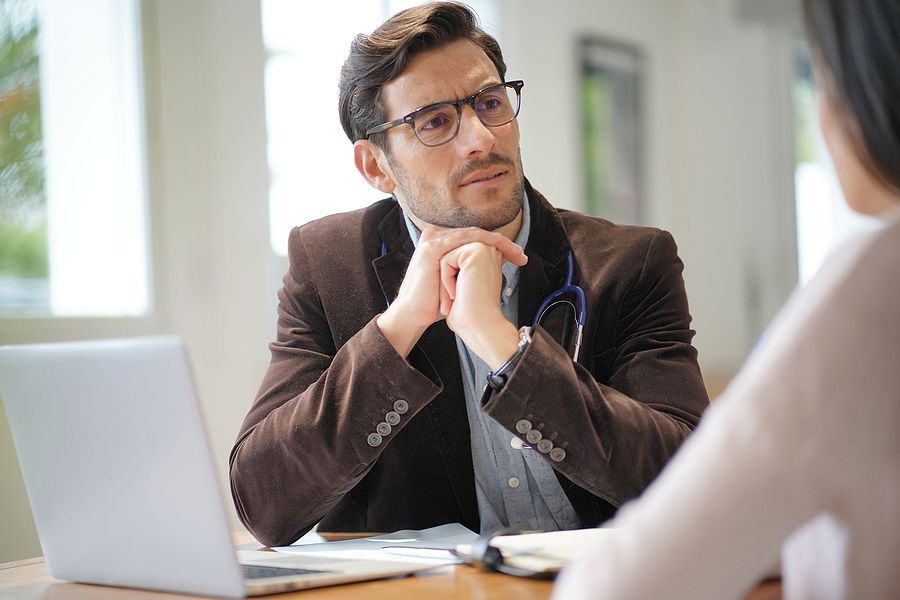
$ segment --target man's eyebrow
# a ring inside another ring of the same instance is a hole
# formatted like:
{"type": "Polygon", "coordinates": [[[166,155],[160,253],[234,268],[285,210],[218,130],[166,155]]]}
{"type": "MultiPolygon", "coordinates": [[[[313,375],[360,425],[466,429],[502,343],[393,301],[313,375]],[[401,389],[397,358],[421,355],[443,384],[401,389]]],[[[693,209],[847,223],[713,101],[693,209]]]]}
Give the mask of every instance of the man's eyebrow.
{"type": "Polygon", "coordinates": [[[452,99],[444,99],[426,103],[420,105],[411,112],[413,112],[436,105],[440,104],[457,102],[463,98],[468,98],[488,88],[502,84],[504,82],[497,80],[499,81],[490,81],[479,86],[472,92],[460,98],[452,99]]]}

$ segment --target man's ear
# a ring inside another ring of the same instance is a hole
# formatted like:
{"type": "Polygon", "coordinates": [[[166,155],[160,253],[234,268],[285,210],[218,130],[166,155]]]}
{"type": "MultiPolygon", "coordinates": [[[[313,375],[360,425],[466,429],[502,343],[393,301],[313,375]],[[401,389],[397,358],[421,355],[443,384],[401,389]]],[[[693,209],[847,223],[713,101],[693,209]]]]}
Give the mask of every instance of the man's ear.
{"type": "Polygon", "coordinates": [[[396,186],[393,177],[386,167],[386,158],[382,149],[369,140],[359,140],[354,143],[354,157],[356,168],[371,186],[385,193],[392,194],[396,186]]]}

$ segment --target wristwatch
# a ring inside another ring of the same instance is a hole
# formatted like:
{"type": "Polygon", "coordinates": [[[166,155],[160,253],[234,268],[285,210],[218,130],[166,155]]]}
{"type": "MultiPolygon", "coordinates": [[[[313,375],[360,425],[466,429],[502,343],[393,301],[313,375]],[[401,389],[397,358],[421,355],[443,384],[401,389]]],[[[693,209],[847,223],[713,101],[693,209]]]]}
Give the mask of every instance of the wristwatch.
{"type": "Polygon", "coordinates": [[[519,329],[519,340],[516,350],[512,356],[495,370],[489,373],[487,377],[488,386],[498,392],[503,388],[508,378],[509,374],[530,345],[532,341],[532,327],[528,326],[524,326],[519,329]]]}

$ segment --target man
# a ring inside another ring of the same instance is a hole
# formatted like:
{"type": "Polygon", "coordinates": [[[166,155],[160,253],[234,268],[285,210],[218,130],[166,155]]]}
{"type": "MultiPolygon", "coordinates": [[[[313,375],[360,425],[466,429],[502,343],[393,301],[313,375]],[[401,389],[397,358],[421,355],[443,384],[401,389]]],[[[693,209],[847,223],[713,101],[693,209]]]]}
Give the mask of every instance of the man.
{"type": "Polygon", "coordinates": [[[272,361],[230,457],[232,490],[239,517],[259,541],[273,545],[291,543],[316,524],[329,531],[388,531],[458,522],[478,532],[503,527],[558,529],[596,525],[648,485],[694,427],[708,402],[697,364],[679,258],[671,235],[656,229],[616,226],[604,220],[555,209],[525,181],[519,151],[518,112],[522,82],[504,82],[506,68],[497,42],[478,28],[470,9],[456,3],[434,3],[397,13],[370,36],[357,36],[343,69],[340,88],[341,121],[354,146],[356,166],[370,184],[394,197],[359,211],[329,217],[294,230],[289,241],[290,268],[279,296],[278,339],[271,345],[272,361]],[[572,309],[566,303],[548,308],[538,326],[530,327],[539,304],[571,279],[585,292],[587,317],[580,345],[572,309]]]}

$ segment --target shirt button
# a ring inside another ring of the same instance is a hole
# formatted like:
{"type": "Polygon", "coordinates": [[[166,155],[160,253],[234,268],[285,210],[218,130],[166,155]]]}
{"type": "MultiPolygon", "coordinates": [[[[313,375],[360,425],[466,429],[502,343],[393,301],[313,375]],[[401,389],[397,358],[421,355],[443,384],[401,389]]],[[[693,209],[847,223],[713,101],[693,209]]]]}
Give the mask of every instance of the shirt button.
{"type": "Polygon", "coordinates": [[[554,447],[550,452],[549,456],[552,461],[557,462],[561,462],[565,458],[566,454],[565,450],[558,447],[554,447]]]}
{"type": "Polygon", "coordinates": [[[400,415],[406,414],[409,408],[407,401],[403,399],[399,399],[394,402],[393,406],[395,411],[400,415]]]}
{"type": "Polygon", "coordinates": [[[538,451],[545,454],[549,452],[554,448],[553,444],[550,440],[545,438],[540,440],[537,445],[538,451]]]}
{"type": "Polygon", "coordinates": [[[542,439],[542,435],[540,431],[536,429],[532,429],[527,432],[526,436],[526,440],[531,444],[536,444],[542,439]]]}
{"type": "Polygon", "coordinates": [[[385,420],[388,424],[392,426],[396,426],[401,420],[400,416],[397,412],[393,411],[389,411],[385,416],[385,420]]]}
{"type": "Polygon", "coordinates": [[[514,489],[518,487],[520,484],[519,478],[513,477],[508,480],[508,483],[509,487],[514,489]]]}
{"type": "Polygon", "coordinates": [[[390,434],[392,430],[392,428],[389,424],[385,422],[380,422],[376,427],[376,432],[382,436],[386,436],[390,434]]]}
{"type": "Polygon", "coordinates": [[[515,427],[517,432],[524,434],[528,433],[532,428],[532,424],[529,420],[525,419],[521,419],[516,423],[515,427]]]}
{"type": "Polygon", "coordinates": [[[524,443],[521,439],[517,437],[513,437],[510,442],[511,447],[515,449],[519,450],[523,449],[524,445],[524,443]]]}
{"type": "Polygon", "coordinates": [[[505,288],[503,294],[508,298],[512,296],[513,291],[510,287],[506,287],[508,288],[505,288]]]}
{"type": "Polygon", "coordinates": [[[377,433],[372,433],[367,436],[367,441],[370,446],[375,447],[379,446],[382,442],[382,436],[377,433]]]}

